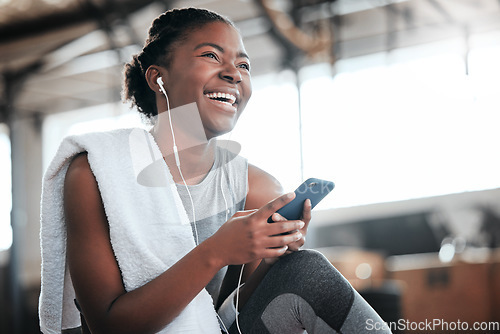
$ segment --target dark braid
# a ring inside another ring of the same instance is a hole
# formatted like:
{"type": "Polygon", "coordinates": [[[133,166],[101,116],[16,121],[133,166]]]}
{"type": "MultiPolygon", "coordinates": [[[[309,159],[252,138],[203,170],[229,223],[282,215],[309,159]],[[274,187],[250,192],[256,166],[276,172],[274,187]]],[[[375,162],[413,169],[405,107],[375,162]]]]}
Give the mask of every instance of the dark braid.
{"type": "Polygon", "coordinates": [[[152,65],[158,65],[168,67],[171,60],[171,51],[177,43],[186,38],[188,34],[194,30],[198,29],[209,23],[216,22],[222,22],[234,27],[234,24],[228,19],[214,12],[205,9],[191,8],[184,8],[170,10],[162,14],[154,20],[149,30],[148,37],[141,53],[134,55],[132,61],[125,65],[124,74],[125,79],[124,84],[124,99],[137,107],[138,111],[144,115],[149,119],[157,115],[157,110],[155,98],[155,94],[149,87],[145,78],[145,72],[152,65]]]}

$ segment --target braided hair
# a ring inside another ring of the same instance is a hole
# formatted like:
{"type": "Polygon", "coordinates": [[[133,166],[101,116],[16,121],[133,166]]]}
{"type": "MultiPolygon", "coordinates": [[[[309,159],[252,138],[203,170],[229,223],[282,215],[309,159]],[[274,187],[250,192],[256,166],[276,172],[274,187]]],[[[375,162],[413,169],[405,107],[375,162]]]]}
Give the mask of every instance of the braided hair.
{"type": "Polygon", "coordinates": [[[125,65],[124,72],[124,82],[123,97],[125,101],[129,101],[132,105],[137,107],[138,111],[148,119],[151,119],[158,114],[155,98],[155,94],[149,87],[145,77],[146,70],[152,65],[158,65],[168,67],[171,60],[172,50],[176,43],[180,42],[187,37],[189,33],[204,26],[209,23],[216,22],[222,22],[234,27],[234,24],[228,19],[214,12],[205,9],[191,8],[181,8],[167,11],[156,18],[153,22],[148,33],[148,37],[142,50],[139,54],[134,55],[131,61],[125,65]]]}

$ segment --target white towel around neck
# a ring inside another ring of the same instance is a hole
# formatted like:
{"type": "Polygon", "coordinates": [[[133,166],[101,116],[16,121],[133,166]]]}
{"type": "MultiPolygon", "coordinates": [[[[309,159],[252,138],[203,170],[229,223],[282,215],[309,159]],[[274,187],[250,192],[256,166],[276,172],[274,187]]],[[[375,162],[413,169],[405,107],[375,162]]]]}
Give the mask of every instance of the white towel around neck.
{"type": "MultiPolygon", "coordinates": [[[[98,184],[110,228],[110,239],[126,290],[131,291],[150,281],[165,271],[195,247],[191,226],[167,165],[163,161],[162,155],[152,136],[144,129],[122,129],[108,132],[94,133],[68,137],[62,142],[56,155],[46,172],[43,182],[41,212],[42,283],[39,306],[40,324],[43,333],[61,333],[62,329],[80,327],[79,313],[74,303],[75,296],[66,261],[66,231],[63,207],[63,190],[65,174],[73,157],[80,152],[88,152],[88,160],[98,184]]],[[[220,333],[212,300],[204,288],[174,321],[159,333],[220,333]]]]}

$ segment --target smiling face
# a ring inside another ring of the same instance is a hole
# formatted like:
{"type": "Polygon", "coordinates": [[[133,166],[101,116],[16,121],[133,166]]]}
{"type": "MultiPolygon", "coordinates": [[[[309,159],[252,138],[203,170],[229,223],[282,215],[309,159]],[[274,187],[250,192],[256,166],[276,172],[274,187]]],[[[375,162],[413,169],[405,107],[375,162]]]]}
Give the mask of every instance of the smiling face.
{"type": "Polygon", "coordinates": [[[250,65],[240,35],[234,27],[222,22],[212,22],[189,33],[186,38],[175,43],[167,68],[161,68],[165,88],[168,94],[171,108],[196,102],[199,110],[201,119],[208,139],[224,134],[232,130],[246,105],[251,95],[250,65]]]}

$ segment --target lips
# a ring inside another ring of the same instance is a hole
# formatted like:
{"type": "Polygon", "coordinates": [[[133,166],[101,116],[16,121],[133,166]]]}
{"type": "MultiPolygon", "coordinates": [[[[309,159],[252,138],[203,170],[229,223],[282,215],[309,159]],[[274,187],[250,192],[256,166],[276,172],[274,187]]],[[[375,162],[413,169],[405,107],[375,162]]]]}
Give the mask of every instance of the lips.
{"type": "Polygon", "coordinates": [[[236,102],[236,96],[230,93],[218,92],[213,92],[205,94],[205,96],[212,100],[222,102],[231,106],[236,102]]]}
{"type": "Polygon", "coordinates": [[[240,95],[239,91],[235,88],[227,87],[219,87],[208,90],[205,90],[203,95],[215,103],[219,105],[225,106],[233,108],[236,108],[238,103],[239,103],[240,95]]]}

